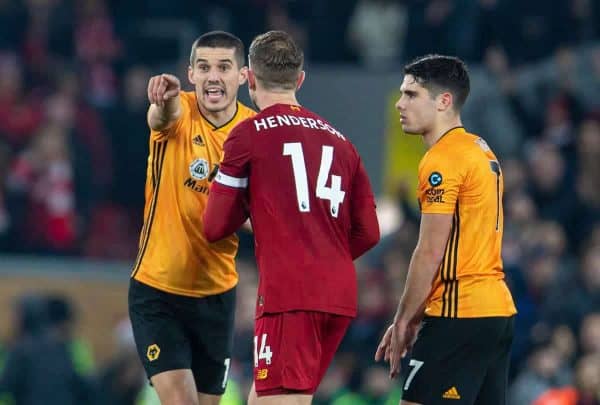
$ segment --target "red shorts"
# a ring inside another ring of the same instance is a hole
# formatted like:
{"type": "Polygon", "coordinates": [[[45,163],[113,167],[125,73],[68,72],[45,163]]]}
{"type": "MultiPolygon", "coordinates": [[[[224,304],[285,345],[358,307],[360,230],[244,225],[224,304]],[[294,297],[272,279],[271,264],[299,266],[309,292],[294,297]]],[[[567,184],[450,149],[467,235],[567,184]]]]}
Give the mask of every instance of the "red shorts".
{"type": "Polygon", "coordinates": [[[256,320],[255,327],[254,348],[254,379],[257,396],[278,395],[295,393],[312,395],[316,390],[326,372],[343,337],[353,318],[328,313],[309,311],[296,311],[272,314],[267,314],[256,320]]]}

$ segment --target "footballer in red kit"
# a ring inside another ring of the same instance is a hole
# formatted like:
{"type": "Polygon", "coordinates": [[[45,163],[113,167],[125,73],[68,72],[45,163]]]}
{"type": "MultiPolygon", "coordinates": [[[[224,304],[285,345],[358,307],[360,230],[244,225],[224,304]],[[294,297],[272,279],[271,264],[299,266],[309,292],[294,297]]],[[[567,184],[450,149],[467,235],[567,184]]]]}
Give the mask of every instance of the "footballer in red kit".
{"type": "MultiPolygon", "coordinates": [[[[304,108],[292,105],[276,104],[262,111],[253,119],[245,120],[233,130],[224,145],[224,157],[210,194],[244,193],[247,187],[249,208],[256,242],[256,254],[260,275],[256,315],[297,310],[321,311],[354,317],[356,311],[356,280],[353,259],[365,250],[361,238],[350,238],[354,217],[363,215],[362,211],[374,210],[373,195],[358,153],[348,140],[320,117],[304,108]]],[[[210,239],[213,235],[207,224],[206,231],[210,239]]],[[[215,216],[207,216],[208,221],[215,221],[215,216]]],[[[230,234],[233,228],[224,233],[230,234]]]]}
{"type": "Polygon", "coordinates": [[[233,233],[250,216],[254,232],[259,278],[255,332],[255,394],[251,392],[249,404],[284,403],[293,396],[299,396],[301,403],[309,403],[357,309],[357,283],[353,261],[377,243],[379,232],[372,189],[360,157],[352,143],[326,120],[297,103],[294,93],[303,81],[302,54],[288,34],[277,30],[256,37],[250,48],[249,90],[251,98],[261,111],[232,130],[224,145],[224,157],[210,190],[209,202],[204,215],[204,233],[209,241],[216,241],[233,233]]]}

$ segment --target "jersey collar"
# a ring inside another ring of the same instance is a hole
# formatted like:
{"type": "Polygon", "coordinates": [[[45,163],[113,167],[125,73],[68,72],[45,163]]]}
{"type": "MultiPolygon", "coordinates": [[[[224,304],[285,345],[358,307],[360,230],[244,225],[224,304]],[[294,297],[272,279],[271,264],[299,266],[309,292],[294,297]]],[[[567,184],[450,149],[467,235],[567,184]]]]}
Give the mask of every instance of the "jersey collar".
{"type": "Polygon", "coordinates": [[[236,109],[231,119],[222,125],[221,126],[217,126],[213,123],[206,117],[202,113],[198,105],[198,101],[196,99],[196,104],[197,110],[199,114],[203,121],[205,121],[208,126],[214,131],[227,131],[233,127],[233,123],[236,122],[237,117],[240,112],[240,102],[236,100],[236,109]]]}

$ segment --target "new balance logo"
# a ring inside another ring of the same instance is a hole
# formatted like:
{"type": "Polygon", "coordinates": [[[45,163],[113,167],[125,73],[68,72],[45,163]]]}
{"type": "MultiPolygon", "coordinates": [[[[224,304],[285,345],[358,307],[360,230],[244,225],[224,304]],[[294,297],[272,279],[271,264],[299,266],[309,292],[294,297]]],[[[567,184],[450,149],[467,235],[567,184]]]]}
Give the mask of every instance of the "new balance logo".
{"type": "Polygon", "coordinates": [[[200,135],[197,135],[192,139],[192,143],[195,145],[201,146],[205,146],[204,142],[201,136],[200,135]]]}
{"type": "Polygon", "coordinates": [[[455,400],[461,399],[461,398],[456,388],[456,387],[453,386],[445,392],[442,396],[443,399],[457,399],[455,400]]]}
{"type": "Polygon", "coordinates": [[[258,369],[256,375],[256,380],[263,380],[267,379],[268,375],[268,369],[258,369]]]}

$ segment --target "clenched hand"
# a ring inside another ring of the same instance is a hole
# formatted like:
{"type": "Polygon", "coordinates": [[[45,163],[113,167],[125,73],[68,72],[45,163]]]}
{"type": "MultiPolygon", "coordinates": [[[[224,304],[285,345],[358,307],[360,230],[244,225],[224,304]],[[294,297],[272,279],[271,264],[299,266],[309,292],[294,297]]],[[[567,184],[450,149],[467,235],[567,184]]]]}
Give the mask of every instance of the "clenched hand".
{"type": "Polygon", "coordinates": [[[161,74],[150,78],[148,85],[148,98],[150,103],[158,106],[159,107],[163,107],[166,101],[178,95],[181,89],[181,85],[179,80],[176,76],[169,74],[161,74]]]}

